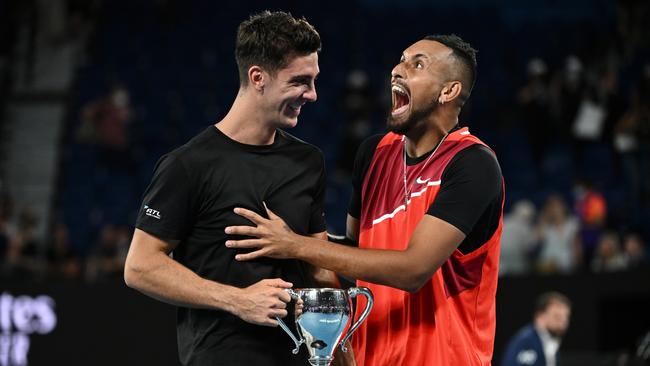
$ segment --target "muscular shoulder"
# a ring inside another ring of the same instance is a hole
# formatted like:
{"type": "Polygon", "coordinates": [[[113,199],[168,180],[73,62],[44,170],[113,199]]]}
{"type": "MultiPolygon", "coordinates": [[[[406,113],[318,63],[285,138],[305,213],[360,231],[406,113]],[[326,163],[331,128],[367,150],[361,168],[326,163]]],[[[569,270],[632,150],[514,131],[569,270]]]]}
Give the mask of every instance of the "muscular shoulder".
{"type": "Polygon", "coordinates": [[[474,170],[491,171],[500,175],[501,171],[498,161],[493,151],[485,145],[478,144],[474,144],[462,150],[456,154],[449,164],[448,169],[451,168],[470,168],[469,170],[474,170]]]}
{"type": "Polygon", "coordinates": [[[502,179],[501,170],[495,156],[491,150],[485,146],[476,144],[468,147],[456,154],[443,172],[440,190],[427,213],[443,220],[453,225],[466,234],[466,238],[459,247],[460,251],[466,254],[479,247],[490,238],[498,226],[501,213],[502,191],[502,179]]]}
{"type": "Polygon", "coordinates": [[[492,189],[491,191],[495,193],[499,191],[502,183],[502,174],[500,166],[496,157],[492,150],[483,145],[475,144],[464,149],[456,154],[445,170],[442,177],[443,183],[445,180],[478,181],[492,189]]]}

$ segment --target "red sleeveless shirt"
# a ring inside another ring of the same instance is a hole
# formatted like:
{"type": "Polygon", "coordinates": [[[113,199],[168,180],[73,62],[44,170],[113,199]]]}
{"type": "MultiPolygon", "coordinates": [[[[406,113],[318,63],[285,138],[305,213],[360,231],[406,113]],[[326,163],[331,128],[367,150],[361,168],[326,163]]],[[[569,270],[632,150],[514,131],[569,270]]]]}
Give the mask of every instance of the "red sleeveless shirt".
{"type": "MultiPolygon", "coordinates": [[[[422,366],[429,365],[452,366],[491,365],[496,322],[495,315],[495,298],[497,285],[499,250],[502,222],[502,213],[498,226],[491,238],[466,256],[457,249],[416,294],[389,287],[358,280],[357,285],[371,288],[375,299],[374,308],[367,319],[356,332],[352,341],[358,366],[422,366]]],[[[486,145],[470,133],[467,128],[461,128],[448,135],[431,158],[406,168],[408,201],[405,205],[403,136],[391,133],[384,136],[377,146],[362,185],[359,248],[405,250],[414,230],[436,198],[445,168],[458,152],[475,144],[486,145]]],[[[357,317],[365,305],[365,300],[359,298],[357,317]]]]}

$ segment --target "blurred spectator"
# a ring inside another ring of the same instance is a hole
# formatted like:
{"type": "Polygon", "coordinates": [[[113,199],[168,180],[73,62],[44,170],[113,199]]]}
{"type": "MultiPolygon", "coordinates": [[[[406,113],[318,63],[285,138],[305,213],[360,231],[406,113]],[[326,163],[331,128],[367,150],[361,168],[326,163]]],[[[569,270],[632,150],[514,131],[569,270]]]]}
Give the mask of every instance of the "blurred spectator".
{"type": "Polygon", "coordinates": [[[577,238],[579,227],[578,221],[575,217],[570,215],[566,203],[562,197],[557,195],[551,195],[547,200],[540,215],[538,228],[540,237],[540,245],[538,263],[538,268],[541,273],[570,273],[576,268],[576,264],[580,262],[581,255],[577,238]]]}
{"type": "Polygon", "coordinates": [[[510,213],[504,217],[503,226],[500,256],[499,271],[500,275],[513,274],[513,275],[526,274],[530,269],[530,256],[537,239],[533,222],[536,210],[534,205],[530,201],[522,200],[515,203],[510,213]]]}
{"type": "Polygon", "coordinates": [[[68,279],[76,279],[80,277],[81,271],[81,262],[78,256],[70,246],[68,229],[65,225],[60,224],[55,227],[52,235],[52,239],[46,253],[46,257],[48,264],[48,274],[57,277],[62,277],[68,279]]]}
{"type": "Polygon", "coordinates": [[[580,154],[583,146],[591,142],[605,140],[611,130],[615,120],[622,115],[623,103],[618,94],[618,78],[616,72],[610,69],[606,69],[595,81],[586,86],[572,125],[572,131],[575,141],[577,150],[580,154]]]}
{"type": "Polygon", "coordinates": [[[617,69],[610,67],[605,67],[600,73],[593,96],[594,100],[599,103],[604,107],[605,115],[601,133],[601,140],[611,145],[612,139],[614,127],[618,121],[625,112],[627,101],[620,92],[619,87],[619,77],[617,69]]]}
{"type": "Polygon", "coordinates": [[[574,187],[575,210],[577,214],[581,224],[579,236],[582,249],[582,256],[585,264],[591,263],[596,248],[598,244],[604,228],[607,216],[607,204],[603,195],[594,189],[592,185],[585,181],[578,181],[574,187]]]}
{"type": "Polygon", "coordinates": [[[540,165],[543,153],[546,146],[552,137],[552,134],[556,128],[549,128],[550,121],[549,104],[550,94],[548,82],[548,75],[546,63],[542,59],[534,58],[529,61],[527,68],[527,83],[518,91],[517,98],[521,113],[520,120],[525,126],[526,131],[536,165],[540,165]]]}
{"type": "Polygon", "coordinates": [[[369,86],[368,80],[368,76],[363,70],[353,70],[348,75],[345,89],[342,98],[342,109],[346,120],[345,127],[345,134],[342,141],[337,165],[338,173],[343,175],[341,178],[346,181],[351,174],[354,160],[358,148],[360,144],[365,138],[369,136],[372,128],[371,124],[371,120],[374,109],[374,97],[369,86]]]}
{"type": "Polygon", "coordinates": [[[554,118],[558,121],[558,125],[561,131],[566,131],[571,129],[574,124],[577,115],[582,102],[586,86],[583,70],[582,62],[576,56],[572,55],[566,58],[564,67],[560,73],[553,81],[551,91],[552,111],[554,118]]]}
{"type": "Polygon", "coordinates": [[[18,275],[35,275],[43,270],[39,256],[39,252],[40,246],[36,238],[35,230],[38,222],[38,219],[32,211],[26,208],[20,214],[18,218],[17,232],[10,240],[8,254],[8,264],[12,272],[18,275]]]}
{"type": "Polygon", "coordinates": [[[631,106],[614,127],[614,144],[615,150],[618,154],[627,195],[631,223],[639,225],[640,221],[640,212],[643,204],[650,202],[650,189],[647,184],[650,180],[650,64],[645,66],[644,72],[632,95],[631,106]]]}
{"type": "Polygon", "coordinates": [[[626,235],[624,239],[623,250],[623,254],[625,261],[626,267],[629,269],[639,268],[647,265],[647,260],[645,251],[645,247],[642,239],[637,233],[631,233],[626,235]]]}
{"type": "Polygon", "coordinates": [[[541,294],[536,303],[533,323],[524,327],[513,336],[508,343],[500,366],[554,366],[558,364],[557,356],[561,341],[568,328],[570,320],[571,306],[570,300],[565,296],[555,291],[541,294]]]}
{"type": "Polygon", "coordinates": [[[77,140],[81,143],[92,144],[99,147],[102,157],[108,165],[118,165],[124,162],[125,154],[129,148],[129,143],[126,129],[132,115],[130,104],[129,92],[124,86],[118,85],[113,88],[109,94],[97,100],[91,102],[84,107],[82,113],[82,123],[77,133],[77,140]]]}
{"type": "Polygon", "coordinates": [[[99,281],[113,278],[121,278],[123,274],[124,263],[130,240],[130,234],[126,228],[118,228],[111,225],[107,225],[102,228],[99,242],[94,251],[88,259],[86,277],[87,281],[99,281]]]}
{"type": "Polygon", "coordinates": [[[624,270],[626,265],[625,259],[620,250],[619,236],[613,232],[607,232],[602,235],[599,241],[596,253],[591,263],[592,270],[595,272],[609,272],[624,270]]]}

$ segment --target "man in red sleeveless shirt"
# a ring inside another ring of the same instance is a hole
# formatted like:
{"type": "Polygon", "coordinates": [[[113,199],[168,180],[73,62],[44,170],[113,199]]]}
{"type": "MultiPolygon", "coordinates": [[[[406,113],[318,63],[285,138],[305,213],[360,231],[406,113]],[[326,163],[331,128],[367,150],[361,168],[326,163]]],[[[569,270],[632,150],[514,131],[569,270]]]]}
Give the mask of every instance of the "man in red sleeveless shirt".
{"type": "Polygon", "coordinates": [[[358,248],[295,235],[280,218],[267,208],[268,219],[239,207],[235,212],[251,220],[256,227],[239,226],[226,228],[226,233],[248,235],[257,238],[225,242],[228,247],[258,249],[236,255],[238,260],[250,260],[263,256],[278,258],[297,258],[357,279],[357,285],[370,287],[375,297],[375,305],[369,317],[352,338],[357,364],[370,366],[475,365],[491,365],[495,327],[495,300],[504,193],[500,167],[493,152],[467,129],[458,127],[458,116],[472,89],[476,76],[476,50],[457,36],[436,35],[426,37],[407,48],[391,73],[392,93],[392,109],[387,124],[387,135],[370,137],[361,145],[357,154],[353,179],[354,190],[347,221],[347,236],[358,248]]]}

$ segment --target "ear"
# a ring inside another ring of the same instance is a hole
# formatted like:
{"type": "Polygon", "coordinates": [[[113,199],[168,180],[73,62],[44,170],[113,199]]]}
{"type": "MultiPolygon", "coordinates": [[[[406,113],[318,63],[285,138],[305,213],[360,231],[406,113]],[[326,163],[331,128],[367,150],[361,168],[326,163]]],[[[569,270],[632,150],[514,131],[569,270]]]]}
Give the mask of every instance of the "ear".
{"type": "Polygon", "coordinates": [[[249,68],[247,75],[249,83],[254,89],[258,91],[263,92],[266,81],[267,83],[268,74],[264,72],[264,70],[260,66],[254,65],[249,68]]]}
{"type": "Polygon", "coordinates": [[[461,95],[462,87],[462,83],[459,81],[452,81],[447,83],[442,89],[439,96],[438,100],[439,104],[443,104],[448,103],[454,100],[461,95]]]}

